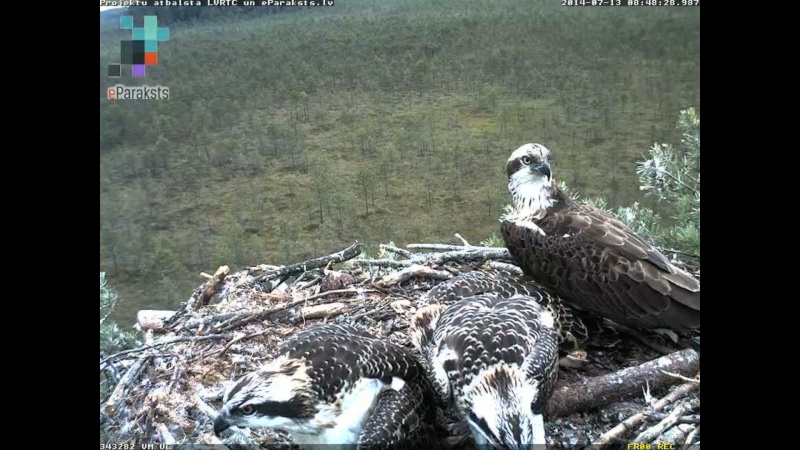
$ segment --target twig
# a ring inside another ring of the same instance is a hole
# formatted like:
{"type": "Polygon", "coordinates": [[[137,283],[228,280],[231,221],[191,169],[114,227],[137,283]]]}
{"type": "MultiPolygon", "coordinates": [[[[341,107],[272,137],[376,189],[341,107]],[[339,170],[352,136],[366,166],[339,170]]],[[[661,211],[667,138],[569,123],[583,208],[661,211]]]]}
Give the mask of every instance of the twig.
{"type": "Polygon", "coordinates": [[[688,447],[694,443],[696,439],[699,434],[700,428],[700,426],[697,426],[696,428],[689,433],[685,440],[684,445],[688,447]]]}
{"type": "Polygon", "coordinates": [[[357,240],[353,245],[339,252],[322,257],[308,260],[303,262],[281,267],[277,269],[264,272],[263,274],[255,278],[255,283],[263,283],[279,277],[289,276],[297,273],[301,273],[313,269],[326,267],[330,262],[337,263],[346,261],[360,255],[362,246],[357,240]]]}
{"type": "Polygon", "coordinates": [[[218,292],[219,288],[223,283],[230,270],[228,266],[220,266],[217,270],[214,275],[209,277],[208,274],[204,274],[209,278],[208,280],[197,293],[190,298],[187,304],[187,312],[206,305],[210,302],[211,298],[218,292]]]}
{"type": "Polygon", "coordinates": [[[677,405],[671,413],[663,420],[654,426],[649,428],[637,436],[632,442],[637,443],[650,443],[666,430],[677,424],[682,415],[695,409],[700,403],[698,399],[694,399],[677,405]]]}
{"type": "Polygon", "coordinates": [[[140,352],[151,349],[155,349],[156,346],[168,345],[180,342],[191,341],[199,341],[213,339],[225,339],[229,338],[229,335],[219,334],[214,335],[194,336],[175,337],[163,339],[155,342],[151,345],[148,345],[133,349],[122,351],[111,355],[99,362],[101,366],[110,360],[115,359],[121,356],[140,352]]]}
{"type": "MultiPolygon", "coordinates": [[[[699,378],[689,378],[685,376],[678,374],[662,370],[663,373],[669,376],[671,376],[679,379],[686,382],[691,382],[698,383],[699,385],[700,382],[699,378]]],[[[699,372],[698,375],[699,377],[699,372]]]]}
{"type": "Polygon", "coordinates": [[[398,254],[402,256],[408,258],[412,258],[413,254],[407,250],[385,244],[380,244],[379,248],[387,252],[398,254]]]}
{"type": "Polygon", "coordinates": [[[305,301],[309,301],[329,296],[330,295],[351,293],[362,294],[376,292],[375,290],[371,289],[355,288],[357,289],[350,288],[344,289],[332,290],[309,296],[310,297],[305,298],[305,301]]]}
{"type": "Polygon", "coordinates": [[[255,313],[250,312],[248,313],[237,314],[222,322],[217,324],[215,328],[219,331],[228,331],[232,329],[237,328],[252,322],[268,318],[282,311],[288,310],[296,306],[304,304],[311,300],[317,299],[335,294],[348,293],[363,293],[370,290],[358,289],[347,288],[349,289],[333,290],[324,292],[290,302],[281,304],[275,307],[255,313]]]}
{"type": "Polygon", "coordinates": [[[156,424],[156,428],[158,432],[161,437],[163,444],[170,445],[174,445],[177,441],[173,435],[169,431],[166,426],[162,423],[156,424]]]}
{"type": "Polygon", "coordinates": [[[509,251],[505,248],[488,248],[472,247],[467,250],[454,251],[435,254],[428,260],[434,264],[441,264],[450,261],[469,261],[492,260],[512,260],[509,251]]]}
{"type": "Polygon", "coordinates": [[[423,265],[416,264],[399,271],[389,274],[377,282],[376,285],[380,287],[385,287],[401,283],[409,279],[416,277],[424,277],[441,280],[446,280],[452,277],[450,273],[442,271],[438,271],[423,265]]]}
{"type": "Polygon", "coordinates": [[[136,381],[143,370],[144,370],[146,363],[150,361],[151,356],[144,356],[136,361],[123,376],[106,402],[105,402],[103,410],[108,416],[112,416],[116,413],[117,409],[116,405],[126,397],[128,391],[136,381]]]}
{"type": "Polygon", "coordinates": [[[265,329],[255,333],[240,336],[233,339],[223,348],[219,354],[220,357],[225,354],[229,350],[231,346],[238,342],[255,337],[265,334],[271,331],[275,331],[270,328],[265,329]]]}
{"type": "Polygon", "coordinates": [[[465,247],[472,247],[472,245],[464,238],[458,233],[455,233],[455,237],[460,240],[465,247]]]}
{"type": "Polygon", "coordinates": [[[396,268],[409,267],[415,263],[411,260],[401,260],[379,259],[357,259],[353,261],[354,264],[363,265],[382,267],[392,268],[396,268]]]}
{"type": "Polygon", "coordinates": [[[505,250],[508,250],[503,247],[489,247],[468,245],[468,246],[448,244],[438,244],[432,243],[430,244],[420,243],[406,245],[406,248],[423,250],[444,251],[486,251],[493,252],[505,250]]]}
{"type": "MultiPolygon", "coordinates": [[[[627,431],[639,426],[648,417],[644,411],[634,415],[623,421],[607,432],[602,435],[594,444],[599,445],[604,445],[621,438],[627,431]]],[[[652,411],[661,411],[667,406],[682,398],[700,387],[695,383],[687,383],[679,386],[669,394],[655,403],[652,407],[652,411]]]]}

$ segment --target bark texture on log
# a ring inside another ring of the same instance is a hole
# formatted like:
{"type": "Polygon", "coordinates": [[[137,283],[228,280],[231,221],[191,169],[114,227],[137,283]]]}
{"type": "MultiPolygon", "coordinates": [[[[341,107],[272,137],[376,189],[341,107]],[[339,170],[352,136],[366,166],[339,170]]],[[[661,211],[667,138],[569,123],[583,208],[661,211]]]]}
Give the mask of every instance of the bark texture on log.
{"type": "Polygon", "coordinates": [[[647,362],[643,364],[612,373],[583,380],[561,388],[555,391],[548,404],[547,412],[550,417],[562,417],[596,408],[618,401],[625,396],[642,393],[646,383],[651,390],[679,383],[683,381],[675,376],[663,373],[666,371],[690,377],[695,375],[699,370],[699,355],[694,349],[686,349],[647,362]]]}

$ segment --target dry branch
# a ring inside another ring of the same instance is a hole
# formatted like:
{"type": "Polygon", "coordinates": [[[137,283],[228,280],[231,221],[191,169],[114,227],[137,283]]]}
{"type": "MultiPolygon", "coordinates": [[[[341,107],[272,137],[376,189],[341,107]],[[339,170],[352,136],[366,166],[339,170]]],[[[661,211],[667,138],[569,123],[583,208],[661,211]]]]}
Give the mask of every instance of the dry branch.
{"type": "Polygon", "coordinates": [[[505,251],[506,255],[503,259],[509,259],[510,257],[506,248],[502,247],[487,247],[481,246],[444,244],[432,243],[427,244],[423,243],[418,243],[416,244],[408,244],[406,247],[410,249],[421,250],[430,250],[439,252],[444,251],[457,251],[455,252],[470,251],[497,252],[505,251]]]}
{"type": "Polygon", "coordinates": [[[404,257],[409,258],[413,257],[413,255],[410,251],[393,246],[388,245],[384,244],[380,244],[379,248],[383,251],[400,255],[404,257]]]}
{"type": "Polygon", "coordinates": [[[668,386],[680,382],[676,377],[664,374],[662,369],[674,373],[685,375],[694,375],[699,369],[699,355],[692,349],[687,349],[652,360],[638,366],[627,368],[620,371],[596,377],[590,378],[556,390],[548,404],[548,414],[552,417],[559,417],[568,416],[574,413],[589,410],[615,402],[626,396],[639,393],[646,383],[653,389],[668,386]]]}
{"type": "Polygon", "coordinates": [[[110,361],[129,354],[142,352],[150,349],[154,349],[158,346],[163,346],[188,341],[198,341],[218,339],[226,339],[230,336],[219,334],[214,335],[192,336],[172,337],[161,339],[150,345],[145,345],[140,347],[119,352],[111,355],[100,361],[101,369],[104,364],[110,361]]]}
{"type": "Polygon", "coordinates": [[[649,428],[637,436],[632,442],[637,443],[649,443],[656,439],[661,434],[678,423],[682,415],[695,409],[700,404],[699,399],[693,399],[677,405],[669,415],[660,422],[654,426],[649,428]]]}
{"type": "MultiPolygon", "coordinates": [[[[643,411],[632,416],[622,422],[607,432],[603,434],[595,444],[600,445],[604,445],[622,438],[628,430],[631,430],[643,423],[647,416],[647,411],[643,411]]],[[[692,382],[681,385],[676,388],[670,393],[663,398],[652,405],[652,411],[660,411],[669,405],[684,397],[693,391],[699,388],[698,384],[692,382]]]]}
{"type": "Polygon", "coordinates": [[[186,309],[190,311],[206,305],[210,302],[211,298],[218,292],[219,287],[224,281],[229,272],[229,266],[220,266],[213,276],[205,283],[199,291],[189,299],[186,309]]]}
{"type": "Polygon", "coordinates": [[[392,273],[375,283],[377,287],[386,287],[401,283],[415,277],[425,277],[440,280],[446,280],[452,278],[452,275],[448,272],[435,270],[423,265],[415,264],[397,272],[392,273]]]}
{"type": "Polygon", "coordinates": [[[278,269],[267,271],[255,278],[255,283],[263,283],[274,279],[308,271],[308,270],[325,267],[332,263],[338,263],[346,261],[358,256],[361,252],[362,245],[357,240],[353,245],[339,252],[322,257],[308,260],[303,262],[279,267],[278,269]]]}
{"type": "Polygon", "coordinates": [[[120,380],[104,405],[102,411],[109,416],[114,415],[119,409],[119,403],[123,401],[138,379],[140,375],[144,370],[146,365],[151,359],[148,355],[137,360],[128,370],[120,380]]]}

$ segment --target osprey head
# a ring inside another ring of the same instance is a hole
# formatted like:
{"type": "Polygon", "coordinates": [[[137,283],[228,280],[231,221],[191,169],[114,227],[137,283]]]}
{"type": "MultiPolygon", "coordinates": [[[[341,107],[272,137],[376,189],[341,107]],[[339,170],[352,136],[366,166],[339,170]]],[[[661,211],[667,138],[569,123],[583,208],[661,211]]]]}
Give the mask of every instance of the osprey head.
{"type": "Polygon", "coordinates": [[[527,380],[518,367],[500,366],[486,373],[475,387],[470,410],[467,416],[467,420],[478,447],[488,445],[514,450],[530,449],[532,445],[545,445],[546,441],[542,414],[538,383],[533,380],[527,380]]]}
{"type": "Polygon", "coordinates": [[[542,179],[549,183],[552,178],[551,168],[549,163],[550,155],[550,150],[541,144],[533,143],[527,143],[514,151],[509,158],[507,162],[507,174],[510,180],[515,177],[519,178],[542,179]]]}
{"type": "Polygon", "coordinates": [[[529,143],[520,147],[513,152],[507,162],[508,186],[516,212],[521,216],[538,216],[553,204],[554,182],[551,167],[549,163],[550,151],[545,146],[535,143],[529,143]]]}
{"type": "Polygon", "coordinates": [[[315,415],[316,409],[307,386],[308,379],[304,365],[295,360],[289,360],[284,356],[257,371],[247,374],[230,387],[223,397],[223,406],[214,423],[214,433],[218,435],[231,426],[280,429],[291,431],[308,427],[303,423],[315,415]]]}

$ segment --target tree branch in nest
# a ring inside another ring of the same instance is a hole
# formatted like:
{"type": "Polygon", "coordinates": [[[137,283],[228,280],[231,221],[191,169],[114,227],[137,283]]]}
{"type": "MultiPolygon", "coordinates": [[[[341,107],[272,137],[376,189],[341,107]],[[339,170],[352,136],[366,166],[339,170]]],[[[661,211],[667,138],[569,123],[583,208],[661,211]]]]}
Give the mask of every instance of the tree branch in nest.
{"type": "Polygon", "coordinates": [[[151,360],[151,356],[145,356],[138,359],[121,378],[106,402],[103,407],[103,411],[109,416],[113,416],[118,411],[118,404],[126,398],[129,391],[134,385],[145,368],[147,363],[151,360]]]}
{"type": "Polygon", "coordinates": [[[448,272],[435,270],[427,266],[415,264],[397,272],[391,273],[374,284],[379,287],[386,287],[401,283],[415,277],[423,277],[441,280],[446,280],[451,278],[453,276],[448,272]]]}
{"type": "Polygon", "coordinates": [[[649,443],[656,439],[660,435],[667,430],[678,423],[683,415],[697,408],[700,404],[699,399],[693,399],[677,405],[670,414],[657,424],[649,428],[637,436],[632,442],[637,443],[649,443]]]}
{"type": "Polygon", "coordinates": [[[254,279],[255,283],[263,283],[280,277],[289,276],[307,271],[313,269],[326,267],[331,263],[337,263],[349,260],[357,256],[361,253],[362,246],[357,240],[353,245],[339,252],[322,257],[308,260],[303,262],[279,267],[278,269],[267,271],[254,279]]]}
{"type": "MultiPolygon", "coordinates": [[[[623,438],[628,431],[636,428],[644,422],[649,411],[645,410],[630,417],[619,424],[607,432],[600,436],[599,440],[593,444],[597,445],[604,445],[623,438]]],[[[661,411],[666,407],[682,398],[699,388],[698,383],[687,383],[679,386],[663,398],[652,405],[652,411],[661,411]]]]}
{"type": "Polygon", "coordinates": [[[472,247],[472,245],[464,238],[458,233],[455,233],[455,237],[460,240],[465,247],[472,247]]]}
{"type": "Polygon", "coordinates": [[[407,258],[411,258],[414,256],[410,251],[393,246],[385,244],[379,244],[379,248],[383,251],[400,255],[407,258]]]}
{"type": "Polygon", "coordinates": [[[661,369],[666,369],[674,373],[689,375],[697,373],[699,369],[699,355],[692,349],[687,349],[649,361],[643,364],[608,374],[583,380],[556,390],[548,403],[548,414],[552,417],[561,417],[596,408],[618,401],[624,397],[635,394],[647,383],[653,389],[675,384],[680,381],[672,376],[665,374],[661,369]]]}
{"type": "MultiPolygon", "coordinates": [[[[507,249],[503,247],[490,247],[466,245],[440,244],[434,243],[425,244],[423,243],[418,243],[416,244],[408,244],[406,248],[418,250],[429,250],[441,252],[454,251],[458,252],[469,251],[492,252],[501,252],[505,250],[507,253],[507,249]]],[[[501,258],[506,259],[510,258],[510,254],[507,254],[507,258],[501,258]]]]}
{"type": "Polygon", "coordinates": [[[136,348],[123,351],[113,354],[100,361],[101,368],[106,363],[112,360],[128,354],[136,353],[151,349],[155,349],[158,346],[173,344],[175,343],[189,341],[198,341],[214,339],[228,339],[230,335],[218,334],[213,335],[193,336],[172,337],[161,339],[155,342],[151,345],[147,345],[136,348]]]}

